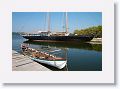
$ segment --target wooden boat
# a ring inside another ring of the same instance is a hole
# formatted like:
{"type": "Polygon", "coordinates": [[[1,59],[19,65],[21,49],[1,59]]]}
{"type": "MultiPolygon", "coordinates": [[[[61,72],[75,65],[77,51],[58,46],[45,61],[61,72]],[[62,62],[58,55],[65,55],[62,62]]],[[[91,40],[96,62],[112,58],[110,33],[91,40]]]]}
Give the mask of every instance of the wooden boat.
{"type": "Polygon", "coordinates": [[[64,68],[67,63],[67,60],[65,58],[57,57],[53,55],[49,54],[48,53],[36,50],[37,49],[29,48],[28,46],[24,45],[22,45],[21,48],[24,54],[27,55],[31,56],[31,59],[40,63],[46,64],[57,68],[60,69],[64,68]]]}

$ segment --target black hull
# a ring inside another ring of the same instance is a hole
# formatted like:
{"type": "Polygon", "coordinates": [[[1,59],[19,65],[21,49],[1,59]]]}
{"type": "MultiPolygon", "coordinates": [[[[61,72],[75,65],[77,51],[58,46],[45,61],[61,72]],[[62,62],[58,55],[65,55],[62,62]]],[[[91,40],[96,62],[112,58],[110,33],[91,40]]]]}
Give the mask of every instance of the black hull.
{"type": "Polygon", "coordinates": [[[93,37],[83,36],[23,36],[24,38],[32,41],[72,41],[85,42],[89,41],[93,39],[93,37]]]}

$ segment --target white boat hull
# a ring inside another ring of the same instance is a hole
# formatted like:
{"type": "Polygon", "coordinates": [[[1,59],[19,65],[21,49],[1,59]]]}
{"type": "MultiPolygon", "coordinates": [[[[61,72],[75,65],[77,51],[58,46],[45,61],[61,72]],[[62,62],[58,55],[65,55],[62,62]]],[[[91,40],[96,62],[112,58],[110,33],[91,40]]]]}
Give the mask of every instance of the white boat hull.
{"type": "Polygon", "coordinates": [[[67,63],[67,61],[65,60],[57,60],[53,61],[55,60],[52,60],[48,61],[50,60],[45,60],[34,58],[32,58],[32,60],[45,64],[55,67],[59,69],[60,69],[64,68],[67,63]]]}

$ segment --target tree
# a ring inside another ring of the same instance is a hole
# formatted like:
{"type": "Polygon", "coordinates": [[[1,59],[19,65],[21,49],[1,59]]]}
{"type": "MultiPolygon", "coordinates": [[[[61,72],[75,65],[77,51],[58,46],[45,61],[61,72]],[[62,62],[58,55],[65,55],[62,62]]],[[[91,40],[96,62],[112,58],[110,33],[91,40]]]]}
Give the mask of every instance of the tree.
{"type": "Polygon", "coordinates": [[[102,36],[102,26],[98,25],[100,26],[95,26],[84,29],[78,30],[77,28],[74,32],[74,36],[76,33],[77,35],[86,36],[94,36],[96,38],[101,38],[102,36]]]}

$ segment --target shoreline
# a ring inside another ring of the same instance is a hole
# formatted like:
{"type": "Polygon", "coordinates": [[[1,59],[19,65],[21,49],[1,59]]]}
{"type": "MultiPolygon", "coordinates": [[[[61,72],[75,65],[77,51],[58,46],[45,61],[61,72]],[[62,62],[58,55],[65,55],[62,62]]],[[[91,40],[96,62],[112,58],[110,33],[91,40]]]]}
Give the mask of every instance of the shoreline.
{"type": "Polygon", "coordinates": [[[86,43],[95,44],[102,44],[102,38],[93,38],[90,42],[86,42],[86,43]]]}

